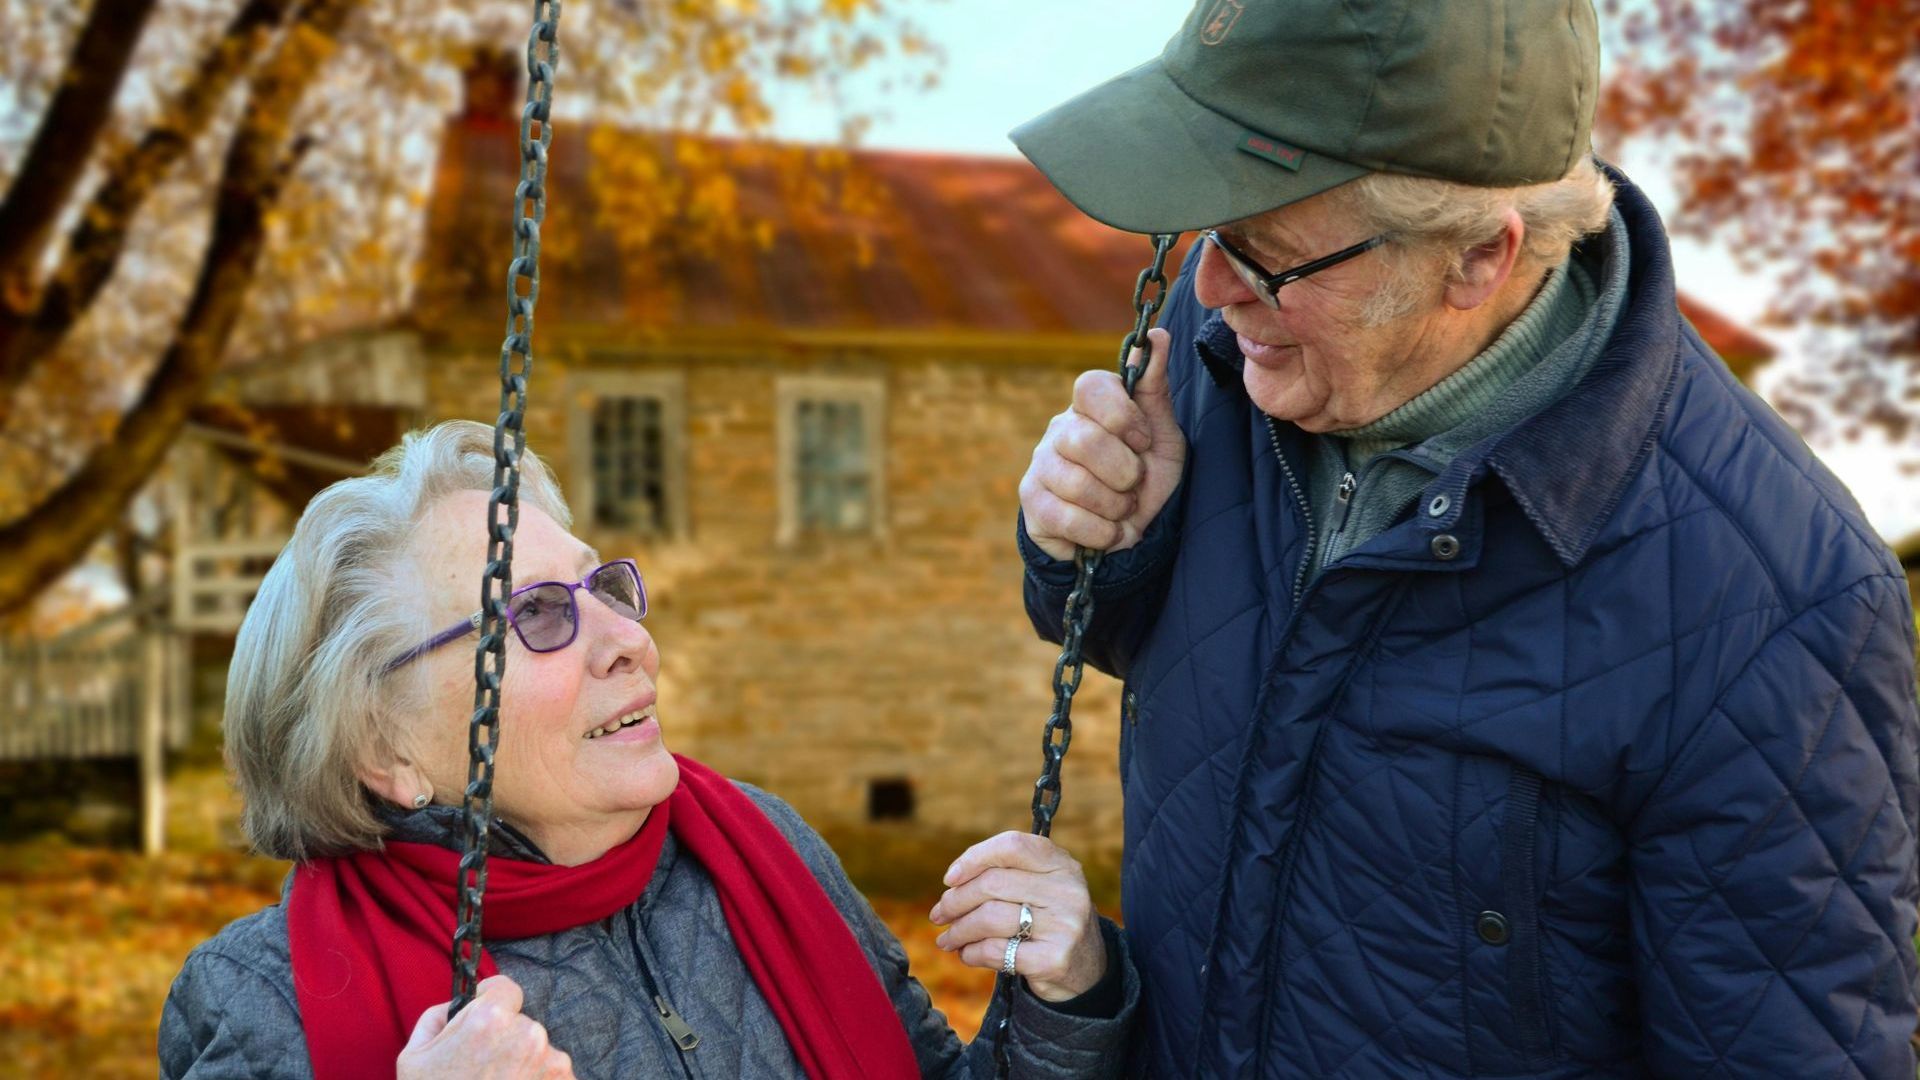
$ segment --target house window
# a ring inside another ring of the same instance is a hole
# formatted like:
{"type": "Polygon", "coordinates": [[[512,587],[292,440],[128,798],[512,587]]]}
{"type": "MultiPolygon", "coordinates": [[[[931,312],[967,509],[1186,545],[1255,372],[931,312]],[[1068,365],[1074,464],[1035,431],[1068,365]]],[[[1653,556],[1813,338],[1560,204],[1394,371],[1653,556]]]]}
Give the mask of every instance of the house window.
{"type": "Polygon", "coordinates": [[[863,531],[871,525],[871,468],[865,438],[864,406],[856,401],[802,400],[796,406],[797,443],[796,482],[800,528],[832,531],[863,531]]]}
{"type": "Polygon", "coordinates": [[[780,532],[783,540],[802,534],[873,534],[880,531],[883,519],[882,411],[885,403],[880,380],[813,377],[793,377],[780,380],[778,387],[781,491],[780,532]]]}
{"type": "Polygon", "coordinates": [[[589,372],[574,376],[575,407],[572,419],[573,495],[576,513],[588,527],[653,537],[684,533],[683,475],[684,471],[682,384],[676,376],[619,372],[589,372]]]}
{"type": "Polygon", "coordinates": [[[666,463],[660,398],[644,396],[603,397],[595,403],[592,421],[592,523],[599,527],[633,529],[647,534],[665,531],[669,516],[666,499],[666,463]]]}

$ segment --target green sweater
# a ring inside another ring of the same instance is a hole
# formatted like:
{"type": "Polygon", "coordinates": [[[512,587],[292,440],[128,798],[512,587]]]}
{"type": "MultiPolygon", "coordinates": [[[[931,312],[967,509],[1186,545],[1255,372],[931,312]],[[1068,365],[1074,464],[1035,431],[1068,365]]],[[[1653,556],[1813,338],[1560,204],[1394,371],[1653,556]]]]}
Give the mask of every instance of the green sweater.
{"type": "Polygon", "coordinates": [[[1556,401],[1581,380],[1596,361],[1619,316],[1627,285],[1627,237],[1624,222],[1615,210],[1606,231],[1578,246],[1569,261],[1551,271],[1531,303],[1483,352],[1431,388],[1370,424],[1311,439],[1308,491],[1317,532],[1313,573],[1357,548],[1404,516],[1426,486],[1462,451],[1488,437],[1511,429],[1556,401]]]}

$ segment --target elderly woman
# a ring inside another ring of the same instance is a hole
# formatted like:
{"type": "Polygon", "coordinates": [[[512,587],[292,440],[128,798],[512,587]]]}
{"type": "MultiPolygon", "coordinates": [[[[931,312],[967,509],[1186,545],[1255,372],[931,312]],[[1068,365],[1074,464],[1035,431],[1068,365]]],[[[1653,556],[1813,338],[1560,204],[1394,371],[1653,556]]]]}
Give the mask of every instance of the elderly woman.
{"type": "MultiPolygon", "coordinates": [[[[568,509],[545,467],[525,455],[496,776],[481,986],[473,1004],[448,1021],[449,958],[472,675],[473,594],[484,563],[492,433],[478,424],[453,421],[407,437],[365,477],[339,482],[315,498],[264,582],[238,635],[226,703],[227,752],[245,803],[244,829],[261,852],[295,861],[281,903],[235,922],[192,952],[168,995],[158,1039],[164,1077],[809,1077],[992,1076],[991,1038],[963,1046],[910,973],[902,947],[847,880],[829,847],[780,799],[668,752],[642,576],[632,559],[606,559],[570,534],[568,509]]],[[[1050,841],[1010,832],[975,845],[954,862],[931,918],[946,927],[938,943],[974,967],[999,968],[1026,912],[1031,935],[1010,952],[1023,987],[1012,999],[1008,1047],[1015,1075],[1115,1075],[1139,988],[1118,933],[1094,913],[1079,865],[1050,841]]]]}

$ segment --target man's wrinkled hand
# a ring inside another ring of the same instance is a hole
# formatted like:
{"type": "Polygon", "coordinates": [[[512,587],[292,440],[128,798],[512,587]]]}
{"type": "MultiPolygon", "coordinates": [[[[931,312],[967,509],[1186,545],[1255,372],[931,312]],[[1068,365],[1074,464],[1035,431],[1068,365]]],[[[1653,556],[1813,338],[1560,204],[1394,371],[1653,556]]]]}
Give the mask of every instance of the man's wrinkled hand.
{"type": "MultiPolygon", "coordinates": [[[[1149,331],[1150,355],[1130,400],[1119,375],[1111,371],[1087,371],[1076,382],[1071,406],[1051,420],[1018,489],[1028,538],[1054,559],[1072,559],[1078,546],[1105,551],[1121,551],[1136,544],[1179,484],[1187,453],[1187,442],[1174,417],[1167,374],[1170,337],[1163,328],[1149,331]]],[[[1141,350],[1135,349],[1129,365],[1141,363],[1141,350]]]]}

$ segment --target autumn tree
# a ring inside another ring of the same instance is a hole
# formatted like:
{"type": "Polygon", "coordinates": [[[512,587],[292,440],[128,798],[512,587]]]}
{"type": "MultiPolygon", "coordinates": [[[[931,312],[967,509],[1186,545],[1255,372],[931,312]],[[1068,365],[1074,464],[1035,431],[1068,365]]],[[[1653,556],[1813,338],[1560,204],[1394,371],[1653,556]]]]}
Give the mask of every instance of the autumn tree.
{"type": "Polygon", "coordinates": [[[1850,434],[1870,424],[1899,439],[1913,430],[1920,400],[1920,195],[1920,0],[1850,0],[1828,3],[1780,3],[1775,0],[1609,0],[1606,10],[1612,73],[1603,95],[1601,131],[1615,140],[1650,140],[1666,150],[1681,197],[1677,225],[1683,232],[1721,237],[1750,265],[1779,269],[1780,288],[1771,312],[1778,321],[1834,329],[1812,368],[1784,386],[1780,404],[1805,432],[1833,418],[1850,434]]]}
{"type": "MultiPolygon", "coordinates": [[[[458,71],[478,48],[522,49],[533,4],[462,0],[98,0],[89,5],[0,0],[9,46],[0,52],[0,447],[0,612],[16,612],[117,527],[195,410],[205,406],[223,365],[353,321],[389,317],[408,302],[435,140],[458,92],[458,71]]],[[[567,0],[561,28],[555,153],[565,153],[568,121],[609,121],[667,132],[721,132],[753,145],[768,135],[780,93],[810,93],[834,101],[843,82],[904,54],[903,79],[930,79],[930,51],[884,0],[567,0]]],[[[762,232],[724,213],[727,180],[718,163],[688,156],[685,137],[663,136],[651,152],[672,163],[627,160],[607,180],[635,210],[626,225],[640,240],[716,228],[762,232]],[[635,180],[666,175],[651,200],[635,180]]],[[[795,177],[819,175],[832,147],[779,159],[795,177]]],[[[501,207],[500,266],[506,264],[509,207],[501,207]]],[[[850,138],[864,118],[842,117],[850,138]]]]}

